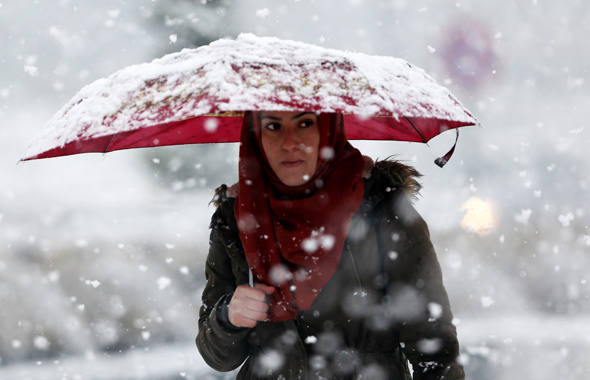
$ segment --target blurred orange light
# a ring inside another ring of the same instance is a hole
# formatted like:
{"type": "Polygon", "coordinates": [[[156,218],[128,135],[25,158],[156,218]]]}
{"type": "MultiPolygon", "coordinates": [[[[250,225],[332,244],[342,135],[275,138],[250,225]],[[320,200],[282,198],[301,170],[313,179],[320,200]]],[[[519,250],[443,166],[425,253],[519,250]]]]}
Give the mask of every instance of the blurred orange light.
{"type": "Polygon", "coordinates": [[[468,231],[482,236],[490,234],[497,228],[498,218],[496,210],[493,203],[490,201],[483,200],[477,197],[470,197],[463,205],[461,211],[466,212],[461,222],[461,226],[468,231]]]}

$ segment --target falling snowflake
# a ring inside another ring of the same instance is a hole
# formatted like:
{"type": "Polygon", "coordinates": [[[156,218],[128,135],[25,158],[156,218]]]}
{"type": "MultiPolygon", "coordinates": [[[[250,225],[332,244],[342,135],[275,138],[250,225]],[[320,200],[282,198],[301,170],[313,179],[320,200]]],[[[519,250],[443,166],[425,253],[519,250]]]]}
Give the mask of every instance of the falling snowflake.
{"type": "Polygon", "coordinates": [[[440,339],[435,338],[433,339],[423,339],[417,342],[417,347],[420,352],[426,354],[434,354],[439,351],[442,347],[442,343],[440,339]]]}
{"type": "Polygon", "coordinates": [[[99,287],[101,284],[101,282],[96,280],[87,280],[86,283],[88,285],[90,285],[94,287],[95,288],[99,287]]]}
{"type": "Polygon", "coordinates": [[[518,223],[526,225],[529,223],[529,220],[532,213],[532,210],[530,209],[523,209],[519,214],[515,215],[514,220],[518,223]]]}
{"type": "Polygon", "coordinates": [[[279,264],[272,267],[269,272],[269,276],[274,283],[281,285],[287,282],[292,279],[293,275],[285,265],[279,264]]]}
{"type": "Polygon", "coordinates": [[[270,350],[263,353],[259,358],[259,370],[263,373],[268,373],[277,370],[283,366],[285,359],[283,355],[279,352],[275,350],[270,350]]]}
{"type": "Polygon", "coordinates": [[[59,280],[61,276],[60,272],[56,270],[57,271],[52,271],[48,273],[47,278],[48,276],[49,281],[54,283],[58,281],[60,281],[59,280]]]}
{"type": "Polygon", "coordinates": [[[329,250],[334,246],[335,242],[335,237],[331,235],[324,235],[320,237],[320,245],[321,245],[323,249],[329,250]]]}
{"type": "Polygon", "coordinates": [[[330,147],[325,147],[321,149],[320,154],[321,158],[325,160],[329,160],[333,158],[335,154],[335,153],[334,149],[330,147]]]}
{"type": "Polygon", "coordinates": [[[433,302],[432,302],[428,304],[428,308],[430,315],[431,318],[435,320],[439,319],[442,316],[443,310],[442,306],[440,304],[433,302]]]}
{"type": "Polygon", "coordinates": [[[481,298],[481,301],[482,307],[487,308],[491,307],[495,302],[492,297],[486,296],[485,296],[481,298]]]}
{"type": "Polygon", "coordinates": [[[209,118],[205,121],[204,126],[204,128],[206,132],[211,133],[215,133],[217,130],[219,125],[219,121],[215,118],[209,118]]]}
{"type": "Polygon", "coordinates": [[[268,16],[270,13],[269,9],[267,8],[263,8],[256,11],[256,16],[260,18],[264,18],[268,16]]]}
{"type": "Polygon", "coordinates": [[[33,77],[35,77],[39,75],[39,71],[37,67],[35,66],[27,65],[23,67],[26,73],[33,77]]]}
{"type": "Polygon", "coordinates": [[[316,251],[319,247],[319,243],[317,239],[311,238],[307,239],[302,240],[302,247],[304,251],[308,253],[312,253],[316,251]]]}
{"type": "Polygon", "coordinates": [[[48,339],[46,337],[42,336],[36,336],[33,342],[35,347],[40,350],[46,351],[49,349],[50,343],[48,339]]]}
{"type": "Polygon", "coordinates": [[[558,220],[562,225],[564,227],[565,227],[569,226],[574,219],[574,215],[571,213],[569,213],[565,215],[559,215],[558,220]]]}
{"type": "Polygon", "coordinates": [[[157,284],[160,290],[162,290],[170,286],[171,282],[170,278],[165,277],[161,277],[157,280],[157,284]]]}

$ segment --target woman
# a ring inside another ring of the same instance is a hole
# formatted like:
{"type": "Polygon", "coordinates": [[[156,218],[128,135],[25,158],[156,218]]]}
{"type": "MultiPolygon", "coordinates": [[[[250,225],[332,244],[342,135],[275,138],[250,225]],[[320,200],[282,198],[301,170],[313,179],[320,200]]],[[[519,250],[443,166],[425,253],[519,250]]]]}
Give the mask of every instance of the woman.
{"type": "Polygon", "coordinates": [[[205,361],[217,371],[231,371],[246,361],[237,375],[241,379],[410,379],[406,356],[413,365],[413,379],[464,379],[463,369],[457,361],[459,349],[451,312],[440,269],[425,223],[410,204],[409,198],[419,190],[414,169],[392,161],[373,162],[349,144],[345,135],[342,115],[301,112],[247,112],[242,126],[238,185],[218,188],[215,201],[218,207],[212,219],[211,244],[206,266],[207,284],[203,292],[197,345],[205,361]]]}

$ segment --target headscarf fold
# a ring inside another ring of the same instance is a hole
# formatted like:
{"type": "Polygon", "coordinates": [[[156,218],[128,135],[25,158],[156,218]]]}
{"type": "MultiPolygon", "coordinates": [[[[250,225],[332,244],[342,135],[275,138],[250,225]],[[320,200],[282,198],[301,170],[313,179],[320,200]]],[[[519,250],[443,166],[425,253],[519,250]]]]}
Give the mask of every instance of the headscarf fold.
{"type": "Polygon", "coordinates": [[[271,168],[262,148],[259,114],[246,111],[241,132],[241,141],[239,157],[239,191],[234,207],[234,211],[247,261],[256,282],[273,286],[277,289],[270,297],[269,321],[281,321],[296,318],[299,310],[309,310],[322,288],[330,279],[338,267],[352,218],[362,203],[364,185],[362,178],[364,163],[361,153],[350,145],[346,138],[342,114],[318,114],[320,137],[318,160],[315,173],[309,181],[300,186],[288,186],[282,183],[271,168]]]}

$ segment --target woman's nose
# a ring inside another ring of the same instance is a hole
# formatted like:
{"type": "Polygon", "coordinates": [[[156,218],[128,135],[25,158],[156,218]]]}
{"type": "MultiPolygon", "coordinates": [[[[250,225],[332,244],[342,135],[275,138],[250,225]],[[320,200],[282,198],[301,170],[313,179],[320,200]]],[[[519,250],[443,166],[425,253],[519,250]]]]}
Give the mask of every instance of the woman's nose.
{"type": "Polygon", "coordinates": [[[297,148],[300,148],[301,144],[301,142],[297,135],[294,131],[291,131],[286,129],[284,133],[282,144],[283,149],[288,150],[293,150],[297,148]]]}

